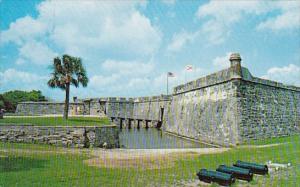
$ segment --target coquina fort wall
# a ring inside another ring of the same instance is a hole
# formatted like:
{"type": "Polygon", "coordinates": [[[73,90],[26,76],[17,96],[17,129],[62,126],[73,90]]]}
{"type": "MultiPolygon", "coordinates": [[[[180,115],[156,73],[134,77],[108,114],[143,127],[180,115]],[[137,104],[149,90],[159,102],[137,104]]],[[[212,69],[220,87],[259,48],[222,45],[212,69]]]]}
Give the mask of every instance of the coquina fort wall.
{"type": "MultiPolygon", "coordinates": [[[[270,137],[287,136],[300,132],[300,88],[286,85],[276,82],[262,79],[252,76],[248,69],[241,66],[241,59],[239,54],[232,54],[230,58],[231,64],[230,68],[215,73],[179,86],[175,87],[172,95],[164,95],[151,97],[131,98],[98,98],[79,100],[76,106],[82,107],[82,114],[92,115],[107,116],[121,127],[153,127],[161,127],[164,131],[206,142],[225,146],[236,145],[252,139],[261,139],[270,137]]],[[[25,107],[26,103],[21,103],[22,107],[17,108],[17,113],[28,113],[25,107]]],[[[35,114],[47,113],[37,110],[35,114]]],[[[39,106],[40,102],[35,104],[39,106]]]]}
{"type": "MultiPolygon", "coordinates": [[[[18,103],[16,111],[17,114],[22,115],[49,115],[62,114],[64,110],[64,103],[62,102],[20,102],[22,103],[18,103]]],[[[85,107],[83,103],[70,103],[69,108],[69,114],[72,115],[77,115],[84,114],[85,111],[85,107]]]]}
{"type": "Polygon", "coordinates": [[[253,77],[247,68],[241,67],[239,55],[236,60],[232,59],[230,68],[221,71],[180,86],[176,87],[170,105],[168,105],[166,120],[163,125],[163,129],[170,132],[207,142],[226,146],[235,145],[248,140],[291,135],[300,132],[300,87],[284,85],[276,82],[253,77]]]}
{"type": "Polygon", "coordinates": [[[108,98],[106,106],[107,112],[107,116],[111,117],[112,120],[117,123],[121,126],[134,127],[161,127],[164,117],[164,108],[166,108],[170,101],[170,96],[163,95],[161,96],[146,97],[134,98],[128,98],[130,99],[122,98],[108,98]]]}

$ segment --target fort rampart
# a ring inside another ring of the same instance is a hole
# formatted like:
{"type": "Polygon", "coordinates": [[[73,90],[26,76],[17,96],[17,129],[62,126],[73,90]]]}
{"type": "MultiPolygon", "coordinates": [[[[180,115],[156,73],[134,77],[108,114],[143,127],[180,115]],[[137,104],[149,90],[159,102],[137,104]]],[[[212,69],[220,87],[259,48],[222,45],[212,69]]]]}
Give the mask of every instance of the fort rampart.
{"type": "MultiPolygon", "coordinates": [[[[33,116],[42,115],[59,115],[63,114],[64,108],[64,103],[62,102],[22,102],[17,104],[16,114],[21,115],[33,116]]],[[[69,114],[72,115],[80,115],[84,114],[85,110],[86,110],[84,104],[85,103],[70,103],[69,108],[69,114]]]]}
{"type": "MultiPolygon", "coordinates": [[[[252,76],[248,69],[241,66],[241,59],[239,54],[233,54],[230,59],[231,65],[229,68],[179,86],[175,87],[172,95],[164,95],[152,97],[128,98],[98,98],[81,100],[76,106],[82,107],[83,114],[104,116],[105,115],[121,127],[126,126],[162,127],[164,131],[206,142],[226,146],[236,145],[249,140],[291,135],[300,132],[300,88],[295,86],[290,86],[276,82],[262,79],[252,76]]],[[[36,114],[47,113],[47,109],[41,108],[44,112],[37,111],[36,114]]],[[[17,112],[21,111],[32,114],[32,112],[25,112],[18,107],[17,112]]],[[[22,109],[27,108],[22,105],[22,109]]]]}
{"type": "Polygon", "coordinates": [[[291,135],[300,132],[300,87],[289,86],[276,82],[253,77],[247,68],[241,67],[240,58],[236,59],[231,59],[231,67],[229,68],[174,88],[174,92],[171,103],[166,110],[167,111],[166,120],[163,124],[164,130],[183,136],[200,140],[206,142],[228,146],[232,145],[236,145],[249,140],[291,135]]]}

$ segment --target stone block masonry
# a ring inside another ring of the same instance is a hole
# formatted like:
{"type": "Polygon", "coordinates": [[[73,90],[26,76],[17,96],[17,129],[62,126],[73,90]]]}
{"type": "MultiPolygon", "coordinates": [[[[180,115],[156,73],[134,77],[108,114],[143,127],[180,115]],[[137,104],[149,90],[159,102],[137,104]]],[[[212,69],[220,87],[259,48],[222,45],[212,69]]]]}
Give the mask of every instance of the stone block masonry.
{"type": "Polygon", "coordinates": [[[125,126],[144,127],[154,127],[159,126],[163,119],[164,115],[164,108],[166,108],[170,100],[170,96],[163,95],[159,96],[146,97],[134,98],[128,98],[130,99],[122,98],[108,98],[106,105],[106,111],[108,112],[105,114],[118,124],[125,127],[125,126]]]}
{"type": "Polygon", "coordinates": [[[236,119],[236,110],[237,104],[235,96],[235,92],[237,88],[236,84],[233,82],[228,82],[218,85],[216,85],[180,94],[174,95],[170,104],[167,109],[167,115],[162,127],[166,131],[179,135],[199,140],[208,143],[223,145],[232,145],[237,143],[238,139],[238,131],[236,119]]]}
{"type": "Polygon", "coordinates": [[[237,94],[238,108],[237,118],[238,124],[240,141],[245,141],[253,139],[261,139],[273,137],[286,136],[293,135],[300,132],[300,91],[291,87],[274,86],[271,82],[263,82],[264,80],[257,79],[241,80],[238,84],[237,94]]]}
{"type": "Polygon", "coordinates": [[[84,148],[96,147],[105,148],[119,148],[119,129],[114,126],[95,127],[95,126],[76,127],[68,126],[42,126],[20,125],[15,125],[11,124],[9,125],[0,125],[0,141],[7,142],[46,144],[65,147],[84,148]]]}
{"type": "MultiPolygon", "coordinates": [[[[16,114],[19,115],[35,116],[42,115],[62,115],[64,110],[64,103],[62,102],[22,102],[17,104],[16,114]]],[[[81,103],[70,103],[69,108],[69,114],[72,115],[82,115],[86,109],[84,103],[79,102],[81,103]]]]}
{"type": "MultiPolygon", "coordinates": [[[[32,102],[28,101],[30,102],[22,102],[18,103],[17,108],[15,113],[18,115],[36,116],[43,115],[62,115],[64,111],[64,102],[32,102]]],[[[69,105],[69,115],[92,115],[102,117],[106,116],[105,115],[105,107],[107,99],[105,98],[93,98],[89,99],[80,99],[75,101],[77,102],[71,102],[69,105]]]]}

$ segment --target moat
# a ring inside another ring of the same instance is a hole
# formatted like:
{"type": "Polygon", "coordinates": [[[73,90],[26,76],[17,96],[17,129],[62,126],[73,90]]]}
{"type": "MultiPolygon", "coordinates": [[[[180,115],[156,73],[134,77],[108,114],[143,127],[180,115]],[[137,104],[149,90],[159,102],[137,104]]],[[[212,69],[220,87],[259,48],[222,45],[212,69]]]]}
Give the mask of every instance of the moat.
{"type": "Polygon", "coordinates": [[[153,128],[147,128],[149,129],[143,128],[138,129],[136,128],[128,129],[126,128],[122,129],[119,135],[121,148],[134,149],[159,149],[192,148],[204,148],[211,147],[211,146],[204,144],[185,139],[168,134],[159,129],[153,128]]]}

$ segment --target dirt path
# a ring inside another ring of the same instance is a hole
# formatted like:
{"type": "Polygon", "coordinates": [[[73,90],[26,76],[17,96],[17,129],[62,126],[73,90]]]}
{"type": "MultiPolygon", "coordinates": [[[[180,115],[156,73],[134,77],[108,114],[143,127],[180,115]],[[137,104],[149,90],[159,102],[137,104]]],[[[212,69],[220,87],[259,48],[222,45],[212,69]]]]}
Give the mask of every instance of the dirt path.
{"type": "Polygon", "coordinates": [[[284,142],[286,143],[276,143],[272,144],[260,145],[246,145],[238,146],[238,148],[265,148],[278,146],[290,143],[288,142],[284,142]]]}
{"type": "Polygon", "coordinates": [[[92,166],[108,168],[128,168],[151,169],[159,169],[173,167],[176,160],[194,157],[204,154],[215,154],[224,152],[230,150],[227,148],[198,148],[196,149],[130,149],[121,149],[117,150],[101,151],[97,150],[92,152],[93,158],[84,161],[87,165],[92,166]]]}

